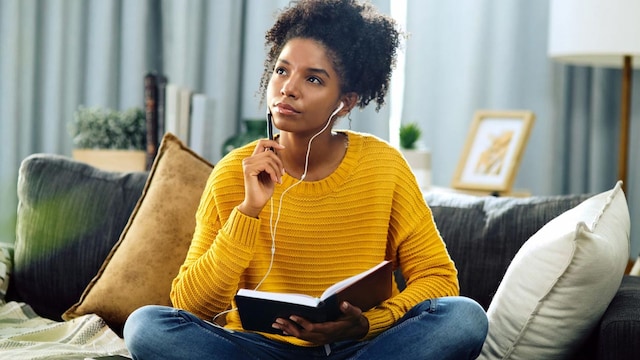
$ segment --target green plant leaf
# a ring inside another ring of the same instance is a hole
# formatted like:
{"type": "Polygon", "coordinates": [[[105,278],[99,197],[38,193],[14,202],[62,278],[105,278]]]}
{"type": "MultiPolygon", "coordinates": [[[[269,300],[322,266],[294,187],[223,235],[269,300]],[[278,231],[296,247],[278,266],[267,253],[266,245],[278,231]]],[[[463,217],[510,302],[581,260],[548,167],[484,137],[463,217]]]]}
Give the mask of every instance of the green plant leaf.
{"type": "Polygon", "coordinates": [[[134,107],[121,112],[112,109],[95,107],[91,108],[80,106],[74,114],[73,120],[69,125],[69,132],[72,137],[74,148],[102,149],[144,150],[146,143],[146,125],[145,112],[140,108],[134,107]]]}
{"type": "Polygon", "coordinates": [[[415,123],[408,123],[400,127],[399,135],[400,139],[400,144],[401,148],[406,149],[415,149],[415,144],[420,137],[422,133],[420,127],[415,123]]]}

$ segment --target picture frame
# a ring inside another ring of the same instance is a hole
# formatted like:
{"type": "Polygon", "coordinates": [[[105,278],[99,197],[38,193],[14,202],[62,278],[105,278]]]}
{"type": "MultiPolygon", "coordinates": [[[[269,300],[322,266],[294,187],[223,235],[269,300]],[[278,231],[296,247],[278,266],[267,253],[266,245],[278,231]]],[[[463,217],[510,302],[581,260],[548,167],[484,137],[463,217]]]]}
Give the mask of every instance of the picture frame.
{"type": "Polygon", "coordinates": [[[535,119],[534,112],[526,110],[479,110],[475,113],[465,145],[452,182],[452,188],[467,190],[479,190],[499,193],[510,192],[535,119]]]}

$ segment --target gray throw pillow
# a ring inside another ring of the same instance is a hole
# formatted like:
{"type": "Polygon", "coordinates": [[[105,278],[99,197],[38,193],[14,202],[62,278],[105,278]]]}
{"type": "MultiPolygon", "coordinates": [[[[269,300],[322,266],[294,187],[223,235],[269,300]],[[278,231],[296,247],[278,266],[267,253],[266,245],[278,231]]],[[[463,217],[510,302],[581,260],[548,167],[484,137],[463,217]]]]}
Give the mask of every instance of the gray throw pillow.
{"type": "Polygon", "coordinates": [[[40,315],[55,320],[61,320],[61,314],[78,300],[84,289],[99,269],[123,230],[140,196],[147,177],[147,172],[120,173],[103,171],[63,156],[47,154],[37,154],[27,157],[21,164],[18,180],[18,207],[14,263],[7,299],[26,302],[40,315]]]}

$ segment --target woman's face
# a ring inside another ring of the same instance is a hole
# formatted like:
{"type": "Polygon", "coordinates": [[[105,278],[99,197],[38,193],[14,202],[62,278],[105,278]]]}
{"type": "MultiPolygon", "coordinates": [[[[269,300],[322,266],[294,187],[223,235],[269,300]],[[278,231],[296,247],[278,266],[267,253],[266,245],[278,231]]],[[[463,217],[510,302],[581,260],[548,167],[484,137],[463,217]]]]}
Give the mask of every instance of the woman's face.
{"type": "Polygon", "coordinates": [[[282,131],[291,132],[311,136],[321,130],[326,124],[332,112],[340,105],[340,80],[324,47],[313,39],[295,38],[287,42],[277,60],[267,88],[267,104],[273,116],[275,126],[282,131]]]}

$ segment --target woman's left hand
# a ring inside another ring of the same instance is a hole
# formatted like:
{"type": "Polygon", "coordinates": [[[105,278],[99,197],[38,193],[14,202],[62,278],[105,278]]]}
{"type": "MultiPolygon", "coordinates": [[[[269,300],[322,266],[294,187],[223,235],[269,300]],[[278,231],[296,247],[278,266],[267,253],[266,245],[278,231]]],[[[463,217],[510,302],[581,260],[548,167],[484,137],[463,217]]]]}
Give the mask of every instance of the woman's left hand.
{"type": "Polygon", "coordinates": [[[278,318],[272,327],[279,329],[286,335],[290,335],[310,342],[319,345],[327,344],[345,340],[357,340],[363,338],[367,333],[369,329],[369,324],[367,318],[362,315],[361,309],[344,301],[341,305],[342,316],[335,321],[320,323],[313,323],[301,317],[293,315],[288,319],[278,318]]]}

